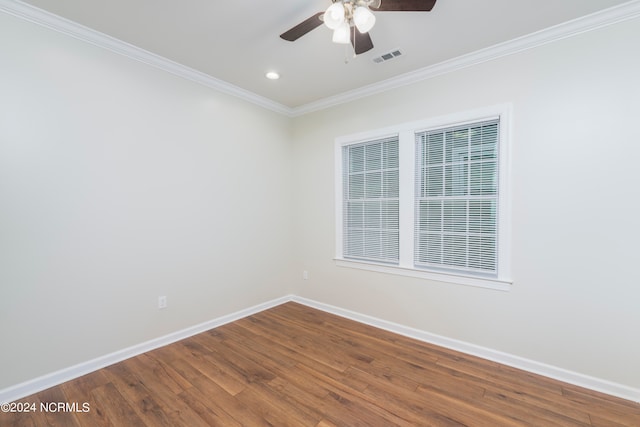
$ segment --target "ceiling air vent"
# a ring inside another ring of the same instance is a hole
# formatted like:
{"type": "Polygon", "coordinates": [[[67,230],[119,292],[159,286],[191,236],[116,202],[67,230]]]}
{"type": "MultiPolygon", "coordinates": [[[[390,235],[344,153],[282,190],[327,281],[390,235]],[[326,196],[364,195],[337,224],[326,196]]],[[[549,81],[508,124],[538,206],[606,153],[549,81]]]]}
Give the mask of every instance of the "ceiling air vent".
{"type": "Polygon", "coordinates": [[[373,59],[374,64],[375,63],[382,63],[395,58],[402,55],[402,52],[398,49],[396,49],[391,51],[373,59]]]}

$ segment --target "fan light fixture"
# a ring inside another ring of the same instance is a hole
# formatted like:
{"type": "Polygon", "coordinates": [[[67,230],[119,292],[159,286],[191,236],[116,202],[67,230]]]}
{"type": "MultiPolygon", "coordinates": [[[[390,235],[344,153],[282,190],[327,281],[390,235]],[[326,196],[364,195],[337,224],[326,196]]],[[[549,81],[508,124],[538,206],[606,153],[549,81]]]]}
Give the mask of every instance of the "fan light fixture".
{"type": "Polygon", "coordinates": [[[360,6],[355,9],[353,16],[353,20],[356,26],[361,33],[366,33],[373,28],[376,21],[374,14],[370,11],[368,7],[360,6]]]}
{"type": "Polygon", "coordinates": [[[374,15],[369,8],[367,0],[332,0],[334,1],[324,13],[323,18],[325,25],[329,28],[334,31],[332,39],[333,43],[346,44],[350,43],[350,30],[352,26],[356,27],[360,33],[366,33],[372,29],[375,23],[376,19],[374,15]]]}
{"type": "Polygon", "coordinates": [[[349,24],[345,21],[340,24],[333,32],[332,41],[338,44],[350,44],[350,28],[349,24]]]}
{"type": "Polygon", "coordinates": [[[369,51],[374,48],[369,32],[375,24],[377,12],[391,12],[395,11],[406,12],[427,12],[431,11],[437,0],[383,0],[367,0],[331,0],[331,5],[324,11],[320,11],[316,13],[280,35],[281,39],[292,42],[324,24],[333,31],[332,40],[336,43],[352,44],[354,55],[359,55],[369,51]]]}
{"type": "Polygon", "coordinates": [[[341,24],[345,22],[346,14],[345,8],[341,2],[337,2],[332,4],[326,11],[324,15],[324,22],[327,27],[335,31],[341,24]]]}

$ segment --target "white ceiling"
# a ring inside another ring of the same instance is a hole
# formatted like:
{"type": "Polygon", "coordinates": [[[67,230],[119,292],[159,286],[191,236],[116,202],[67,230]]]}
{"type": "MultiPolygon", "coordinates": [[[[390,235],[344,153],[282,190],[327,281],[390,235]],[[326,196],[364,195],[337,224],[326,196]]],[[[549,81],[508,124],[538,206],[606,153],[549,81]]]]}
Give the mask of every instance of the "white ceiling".
{"type": "Polygon", "coordinates": [[[262,1],[180,0],[25,0],[24,2],[111,36],[291,108],[297,108],[320,100],[417,70],[627,2],[622,0],[438,0],[432,12],[376,12],[377,22],[371,33],[374,49],[354,58],[349,46],[331,43],[331,31],[322,25],[294,43],[279,39],[280,34],[329,5],[331,0],[276,0],[262,1]],[[404,55],[377,65],[372,59],[393,49],[400,49],[404,55]],[[266,80],[264,73],[275,69],[282,75],[278,81],[266,80]]]}

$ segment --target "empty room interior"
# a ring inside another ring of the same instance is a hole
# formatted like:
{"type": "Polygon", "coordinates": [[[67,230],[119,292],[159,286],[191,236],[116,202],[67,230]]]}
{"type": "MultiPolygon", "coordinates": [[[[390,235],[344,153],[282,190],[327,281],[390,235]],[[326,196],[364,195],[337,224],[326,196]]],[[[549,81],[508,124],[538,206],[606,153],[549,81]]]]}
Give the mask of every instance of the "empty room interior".
{"type": "Polygon", "coordinates": [[[417,0],[274,0],[267,2],[165,1],[0,0],[0,425],[171,425],[378,426],[401,425],[533,425],[640,426],[640,167],[640,0],[513,1],[417,0]]]}

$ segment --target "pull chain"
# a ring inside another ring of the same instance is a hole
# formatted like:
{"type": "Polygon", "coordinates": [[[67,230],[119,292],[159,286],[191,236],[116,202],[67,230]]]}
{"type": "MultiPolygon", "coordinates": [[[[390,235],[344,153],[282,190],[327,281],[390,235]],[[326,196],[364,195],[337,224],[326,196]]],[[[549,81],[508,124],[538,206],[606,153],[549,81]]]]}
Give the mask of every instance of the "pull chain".
{"type": "Polygon", "coordinates": [[[357,55],[355,50],[356,48],[357,38],[355,37],[355,33],[356,29],[355,26],[351,27],[353,44],[353,55],[349,55],[349,44],[345,44],[345,64],[349,63],[350,56],[355,59],[357,55]]]}

